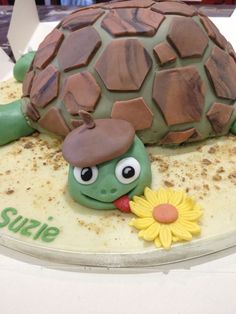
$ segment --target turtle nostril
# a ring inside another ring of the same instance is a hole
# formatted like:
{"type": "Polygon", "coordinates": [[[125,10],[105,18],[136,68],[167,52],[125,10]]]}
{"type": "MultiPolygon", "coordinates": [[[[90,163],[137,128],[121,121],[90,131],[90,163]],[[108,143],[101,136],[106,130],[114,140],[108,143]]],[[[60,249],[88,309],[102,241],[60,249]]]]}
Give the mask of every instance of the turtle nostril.
{"type": "Polygon", "coordinates": [[[117,192],[117,190],[118,189],[115,188],[111,189],[110,193],[111,192],[113,194],[117,192]]]}
{"type": "Polygon", "coordinates": [[[107,193],[105,189],[102,189],[101,192],[101,194],[106,195],[107,193]]]}

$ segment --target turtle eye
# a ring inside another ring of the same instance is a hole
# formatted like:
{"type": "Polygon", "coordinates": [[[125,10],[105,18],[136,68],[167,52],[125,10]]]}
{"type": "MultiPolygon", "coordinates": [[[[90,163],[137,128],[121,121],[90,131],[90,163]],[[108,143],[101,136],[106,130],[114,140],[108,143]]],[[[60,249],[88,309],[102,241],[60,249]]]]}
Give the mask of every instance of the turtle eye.
{"type": "Polygon", "coordinates": [[[73,171],[75,179],[80,183],[86,185],[94,183],[96,181],[98,174],[98,170],[96,166],[92,167],[86,167],[82,168],[78,167],[74,167],[74,169],[73,171]]]}
{"type": "Polygon", "coordinates": [[[139,177],[141,169],[140,164],[135,158],[131,157],[127,157],[119,161],[117,164],[115,171],[116,176],[119,181],[124,184],[128,184],[134,181],[139,177]]]}

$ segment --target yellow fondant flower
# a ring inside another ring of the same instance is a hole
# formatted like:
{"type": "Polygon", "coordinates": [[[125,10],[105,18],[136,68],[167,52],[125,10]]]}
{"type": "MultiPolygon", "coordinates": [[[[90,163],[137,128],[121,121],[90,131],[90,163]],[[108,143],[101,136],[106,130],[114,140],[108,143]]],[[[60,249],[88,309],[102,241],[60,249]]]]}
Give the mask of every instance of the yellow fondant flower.
{"type": "Polygon", "coordinates": [[[183,191],[175,191],[171,189],[166,189],[162,188],[157,191],[153,191],[147,187],[144,192],[144,196],[139,197],[134,195],[133,201],[130,201],[130,205],[131,211],[139,218],[134,218],[130,221],[129,225],[134,227],[140,230],[138,234],[139,237],[147,241],[154,241],[156,247],[162,247],[168,250],[173,242],[186,241],[190,241],[193,235],[200,234],[200,228],[197,222],[202,214],[200,206],[183,191]]]}

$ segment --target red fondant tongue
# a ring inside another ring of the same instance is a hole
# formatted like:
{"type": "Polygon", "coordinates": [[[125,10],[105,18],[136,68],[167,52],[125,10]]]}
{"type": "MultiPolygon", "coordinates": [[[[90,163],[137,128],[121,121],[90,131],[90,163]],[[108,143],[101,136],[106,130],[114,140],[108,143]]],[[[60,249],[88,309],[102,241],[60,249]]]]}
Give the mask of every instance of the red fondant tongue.
{"type": "Polygon", "coordinates": [[[130,199],[129,199],[128,195],[124,195],[114,201],[113,203],[117,208],[118,209],[122,212],[129,213],[130,211],[130,207],[129,203],[130,199]]]}

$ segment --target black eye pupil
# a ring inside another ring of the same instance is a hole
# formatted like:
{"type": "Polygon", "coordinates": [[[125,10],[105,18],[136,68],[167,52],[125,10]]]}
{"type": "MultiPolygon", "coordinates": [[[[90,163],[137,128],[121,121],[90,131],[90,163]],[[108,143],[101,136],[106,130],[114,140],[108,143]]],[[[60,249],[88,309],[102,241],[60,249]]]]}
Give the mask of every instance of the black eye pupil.
{"type": "Polygon", "coordinates": [[[135,170],[132,166],[129,166],[125,167],[122,171],[122,173],[123,177],[127,179],[133,177],[135,174],[135,170]]]}
{"type": "Polygon", "coordinates": [[[81,176],[82,180],[87,182],[88,181],[92,178],[93,173],[91,168],[87,167],[85,168],[83,168],[81,172],[81,176]]]}

